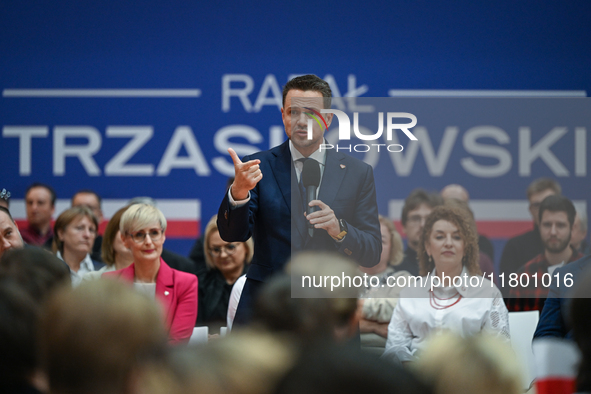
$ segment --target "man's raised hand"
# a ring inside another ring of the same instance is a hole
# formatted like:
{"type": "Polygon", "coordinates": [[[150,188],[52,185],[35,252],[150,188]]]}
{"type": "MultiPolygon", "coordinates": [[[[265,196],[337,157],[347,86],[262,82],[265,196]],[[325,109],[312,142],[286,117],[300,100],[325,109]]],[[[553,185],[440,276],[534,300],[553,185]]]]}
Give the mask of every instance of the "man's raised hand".
{"type": "Polygon", "coordinates": [[[228,151],[234,163],[235,173],[235,179],[231,189],[231,194],[234,200],[245,200],[248,196],[248,192],[254,188],[258,182],[262,179],[263,175],[259,167],[260,160],[256,159],[243,163],[232,148],[228,148],[228,151]]]}

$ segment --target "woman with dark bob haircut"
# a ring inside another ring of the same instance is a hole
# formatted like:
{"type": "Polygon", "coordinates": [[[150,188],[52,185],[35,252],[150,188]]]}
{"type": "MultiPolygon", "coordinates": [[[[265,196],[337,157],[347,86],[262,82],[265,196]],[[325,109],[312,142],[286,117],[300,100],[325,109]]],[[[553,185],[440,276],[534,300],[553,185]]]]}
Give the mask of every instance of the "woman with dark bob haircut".
{"type": "Polygon", "coordinates": [[[475,229],[465,211],[454,206],[437,206],[427,218],[422,233],[418,251],[420,270],[423,276],[409,282],[406,288],[402,291],[388,328],[388,338],[384,356],[404,362],[413,361],[425,346],[425,342],[433,334],[443,331],[450,331],[465,337],[471,336],[481,332],[486,332],[508,340],[509,334],[508,313],[499,290],[492,282],[482,277],[478,261],[479,251],[475,229]]]}

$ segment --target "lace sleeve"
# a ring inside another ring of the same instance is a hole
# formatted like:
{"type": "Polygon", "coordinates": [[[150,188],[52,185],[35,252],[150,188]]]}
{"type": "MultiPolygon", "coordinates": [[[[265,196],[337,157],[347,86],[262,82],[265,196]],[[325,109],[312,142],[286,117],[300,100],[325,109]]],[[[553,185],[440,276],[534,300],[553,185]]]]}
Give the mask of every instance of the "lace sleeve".
{"type": "Polygon", "coordinates": [[[484,324],[484,330],[507,340],[510,340],[508,312],[500,292],[498,290],[493,299],[492,298],[491,310],[484,324]]]}
{"type": "Polygon", "coordinates": [[[376,321],[382,323],[386,323],[391,321],[392,314],[396,304],[397,304],[398,300],[397,298],[367,298],[364,302],[362,311],[365,319],[370,320],[376,321]]]}
{"type": "Polygon", "coordinates": [[[388,336],[385,348],[384,357],[396,356],[399,361],[410,361],[414,359],[414,353],[411,349],[413,335],[406,317],[400,302],[399,302],[394,309],[390,323],[388,327],[388,336]]]}

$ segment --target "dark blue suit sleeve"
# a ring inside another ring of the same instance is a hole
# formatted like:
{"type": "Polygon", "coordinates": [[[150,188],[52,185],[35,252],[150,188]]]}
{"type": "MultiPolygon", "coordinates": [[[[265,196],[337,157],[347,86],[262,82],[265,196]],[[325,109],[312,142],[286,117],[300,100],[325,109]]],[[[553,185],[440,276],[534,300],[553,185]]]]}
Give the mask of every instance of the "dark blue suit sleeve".
{"type": "MultiPolygon", "coordinates": [[[[246,242],[252,236],[254,225],[254,215],[256,214],[258,206],[258,184],[254,189],[250,191],[250,201],[246,204],[240,207],[231,207],[228,195],[229,191],[226,192],[218,211],[217,220],[217,224],[220,235],[223,240],[227,242],[246,242]]],[[[241,160],[246,161],[251,159],[247,156],[241,160]]]]}
{"type": "Polygon", "coordinates": [[[351,222],[347,221],[348,233],[341,243],[337,243],[339,252],[349,256],[355,260],[359,265],[367,267],[375,266],[379,262],[380,258],[382,245],[377,206],[375,185],[372,167],[367,165],[367,171],[358,198],[354,207],[354,216],[351,222]]]}
{"type": "Polygon", "coordinates": [[[534,335],[534,339],[542,337],[557,337],[562,338],[566,336],[567,331],[562,312],[562,307],[563,301],[560,296],[559,280],[554,275],[548,296],[546,300],[536,329],[534,335]]]}

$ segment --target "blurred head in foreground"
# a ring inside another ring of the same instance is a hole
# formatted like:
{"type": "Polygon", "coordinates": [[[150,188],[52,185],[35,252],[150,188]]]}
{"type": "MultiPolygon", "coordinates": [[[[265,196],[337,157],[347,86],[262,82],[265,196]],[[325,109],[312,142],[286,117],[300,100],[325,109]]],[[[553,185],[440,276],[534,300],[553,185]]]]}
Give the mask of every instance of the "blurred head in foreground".
{"type": "Polygon", "coordinates": [[[233,333],[229,336],[197,347],[180,347],[172,348],[166,357],[155,363],[144,372],[142,389],[145,394],[174,394],[197,393],[220,394],[260,394],[271,393],[277,382],[293,364],[294,350],[291,344],[284,339],[262,332],[245,330],[233,333]]]}
{"type": "Polygon", "coordinates": [[[20,287],[26,291],[34,300],[40,303],[45,301],[53,291],[63,286],[70,287],[71,283],[70,273],[66,264],[48,251],[40,248],[13,249],[5,253],[0,260],[0,279],[6,279],[18,283],[20,287]]]}
{"type": "Polygon", "coordinates": [[[310,251],[297,254],[289,263],[286,269],[290,271],[290,276],[279,277],[266,284],[257,298],[254,311],[254,320],[273,332],[290,333],[307,343],[327,340],[346,341],[355,336],[358,330],[361,313],[358,303],[359,288],[348,284],[333,287],[330,281],[324,286],[316,286],[323,277],[354,277],[359,275],[356,264],[349,260],[335,253],[310,251]]]}
{"type": "Polygon", "coordinates": [[[406,370],[399,366],[347,347],[334,347],[326,346],[306,350],[293,369],[288,372],[278,385],[275,394],[297,394],[301,393],[312,394],[332,393],[347,394],[359,393],[420,394],[428,394],[432,392],[426,385],[417,379],[411,371],[406,370]]]}
{"type": "Polygon", "coordinates": [[[0,281],[0,383],[3,392],[28,392],[25,388],[33,386],[33,376],[38,369],[36,330],[38,319],[39,305],[18,284],[5,278],[0,281]]]}
{"type": "Polygon", "coordinates": [[[94,394],[130,393],[134,391],[135,378],[144,361],[162,353],[167,341],[167,337],[158,306],[152,301],[134,290],[130,286],[111,280],[101,280],[84,283],[73,291],[63,290],[51,297],[41,317],[40,332],[41,361],[48,375],[51,392],[62,394],[87,393],[94,394]]]}
{"type": "Polygon", "coordinates": [[[432,385],[436,394],[518,394],[523,392],[521,380],[521,368],[511,347],[506,343],[492,336],[480,335],[465,338],[449,333],[434,337],[426,349],[416,363],[416,372],[432,385]]]}

